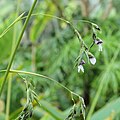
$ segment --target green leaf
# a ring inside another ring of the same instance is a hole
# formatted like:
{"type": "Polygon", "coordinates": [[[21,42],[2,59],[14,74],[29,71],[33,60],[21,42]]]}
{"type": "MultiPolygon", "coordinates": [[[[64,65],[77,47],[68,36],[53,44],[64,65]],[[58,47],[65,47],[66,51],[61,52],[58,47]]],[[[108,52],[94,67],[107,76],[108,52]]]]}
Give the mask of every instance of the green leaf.
{"type": "Polygon", "coordinates": [[[111,116],[113,113],[114,117],[119,111],[120,113],[120,98],[117,99],[111,102],[106,105],[101,109],[96,112],[92,117],[91,120],[105,120],[111,116]]]}
{"type": "Polygon", "coordinates": [[[40,101],[40,102],[42,109],[43,109],[48,113],[54,118],[57,120],[64,120],[66,116],[63,114],[65,113],[63,113],[49,103],[45,101],[40,101]]]}

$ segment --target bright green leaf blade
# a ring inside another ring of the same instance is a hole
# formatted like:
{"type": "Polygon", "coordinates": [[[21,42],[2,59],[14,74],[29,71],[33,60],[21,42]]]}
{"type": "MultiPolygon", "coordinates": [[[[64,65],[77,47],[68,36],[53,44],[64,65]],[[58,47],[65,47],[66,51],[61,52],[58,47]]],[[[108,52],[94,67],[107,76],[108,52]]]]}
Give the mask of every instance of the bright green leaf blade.
{"type": "Polygon", "coordinates": [[[13,28],[13,25],[21,19],[24,14],[23,12],[19,17],[18,17],[5,29],[0,36],[1,39],[8,31],[9,31],[12,26],[13,28]]]}
{"type": "Polygon", "coordinates": [[[115,116],[119,111],[120,113],[120,98],[117,99],[109,103],[103,107],[103,108],[99,110],[92,116],[91,120],[104,120],[108,118],[114,113],[115,116]]]}
{"type": "Polygon", "coordinates": [[[56,108],[47,102],[45,101],[40,101],[41,107],[54,118],[57,120],[64,120],[66,116],[63,115],[65,114],[61,112],[56,108]]]}

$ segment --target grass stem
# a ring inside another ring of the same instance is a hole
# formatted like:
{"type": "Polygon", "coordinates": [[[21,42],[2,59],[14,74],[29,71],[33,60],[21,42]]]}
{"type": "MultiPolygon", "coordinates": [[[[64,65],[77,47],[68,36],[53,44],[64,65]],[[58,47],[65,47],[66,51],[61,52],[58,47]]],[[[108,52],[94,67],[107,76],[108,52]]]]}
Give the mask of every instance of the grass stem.
{"type": "Polygon", "coordinates": [[[23,34],[28,23],[31,16],[33,10],[36,4],[37,0],[34,0],[34,2],[29,12],[25,22],[22,30],[19,37],[15,47],[11,55],[9,63],[6,71],[5,74],[2,85],[1,84],[0,95],[1,97],[2,92],[6,82],[9,72],[10,69],[12,65],[16,52],[19,45],[22,39],[23,34]]]}

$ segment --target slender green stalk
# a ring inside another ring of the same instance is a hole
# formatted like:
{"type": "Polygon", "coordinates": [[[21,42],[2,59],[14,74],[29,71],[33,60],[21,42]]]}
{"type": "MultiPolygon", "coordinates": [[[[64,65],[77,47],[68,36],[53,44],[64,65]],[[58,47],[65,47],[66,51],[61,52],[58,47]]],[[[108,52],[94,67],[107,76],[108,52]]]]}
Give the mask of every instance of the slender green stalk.
{"type": "Polygon", "coordinates": [[[102,90],[104,83],[104,79],[101,80],[103,81],[101,81],[97,92],[95,96],[92,104],[89,112],[87,116],[86,120],[90,120],[91,118],[91,116],[94,111],[94,109],[98,100],[102,90]]]}
{"type": "MultiPolygon", "coordinates": [[[[73,107],[74,105],[75,107],[75,102],[73,96],[74,95],[78,97],[81,103],[82,104],[80,105],[84,107],[80,109],[82,109],[82,114],[84,114],[84,110],[85,106],[84,99],[80,96],[72,91],[68,88],[63,85],[54,79],[44,75],[31,72],[24,71],[14,70],[10,70],[11,73],[24,74],[26,74],[35,76],[44,78],[49,80],[55,83],[60,86],[66,90],[71,93],[71,98],[74,103],[73,107]]],[[[38,101],[37,97],[35,97],[36,102],[40,105],[38,101]]],[[[3,72],[7,71],[5,70],[0,70],[0,73],[3,72]]],[[[43,108],[44,110],[44,106],[40,106],[43,108]]],[[[22,79],[24,79],[23,77],[22,79]]],[[[58,119],[57,117],[56,119],[58,119]]]]}
{"type": "MultiPolygon", "coordinates": [[[[84,42],[79,32],[74,26],[72,23],[72,22],[69,21],[59,17],[53,15],[41,13],[35,13],[37,14],[32,14],[32,16],[41,15],[48,17],[51,17],[62,21],[68,24],[69,26],[70,24],[70,26],[73,30],[77,36],[79,40],[79,42],[80,40],[86,49],[87,49],[87,46],[84,42]]],[[[81,22],[85,22],[91,24],[92,26],[93,23],[89,21],[85,20],[80,20],[81,22]]],[[[25,17],[21,18],[22,19],[25,17]]]]}
{"type": "MultiPolygon", "coordinates": [[[[42,15],[47,17],[52,17],[52,18],[55,18],[65,22],[69,24],[71,20],[68,21],[68,20],[65,19],[60,17],[54,16],[55,15],[45,14],[45,13],[34,13],[34,14],[32,14],[32,16],[42,15]]],[[[96,24],[90,21],[86,20],[83,19],[83,20],[81,19],[79,20],[79,19],[78,20],[75,20],[75,21],[80,21],[84,23],[87,23],[92,25],[92,24],[96,24]]],[[[26,18],[26,16],[21,18],[22,19],[26,18]]],[[[74,20],[73,20],[74,21],[74,20]]]]}
{"type": "MultiPolygon", "coordinates": [[[[12,23],[4,30],[0,36],[1,39],[8,31],[9,31],[12,26],[13,26],[18,22],[23,19],[27,18],[27,16],[24,16],[23,18],[24,13],[22,13],[18,18],[13,21],[13,23],[12,23]]],[[[69,21],[59,17],[53,15],[41,13],[35,13],[30,15],[33,16],[31,17],[40,15],[44,16],[54,18],[62,21],[68,24],[72,23],[70,19],[69,21]]],[[[76,20],[84,23],[87,23],[93,25],[94,24],[94,25],[96,24],[92,22],[90,21],[84,20],[80,19],[82,20],[76,20]]],[[[74,20],[73,19],[73,21],[74,21],[74,20]]]]}
{"type": "MultiPolygon", "coordinates": [[[[80,34],[76,28],[74,26],[71,21],[69,21],[59,17],[53,15],[41,13],[35,13],[30,16],[35,16],[42,15],[48,17],[54,18],[62,21],[68,24],[69,26],[70,24],[70,26],[76,34],[79,40],[80,41],[81,41],[86,49],[88,49],[86,44],[84,43],[83,39],[82,39],[80,34]]],[[[3,32],[0,36],[1,38],[4,34],[5,36],[5,33],[7,33],[10,28],[11,27],[16,23],[17,22],[23,19],[27,18],[27,16],[22,17],[22,15],[19,19],[14,21],[10,26],[10,27],[9,27],[5,30],[4,31],[6,32],[3,32]],[[14,23],[14,24],[13,25],[13,23],[14,23]],[[8,30],[8,28],[9,28],[9,29],[8,30]]],[[[96,24],[92,22],[91,21],[83,20],[82,20],[77,20],[79,21],[93,25],[91,24],[96,24]]]]}
{"type": "Polygon", "coordinates": [[[10,105],[11,93],[12,79],[12,75],[10,75],[9,78],[8,84],[7,97],[6,110],[6,120],[10,120],[9,119],[10,105]]]}
{"type": "MultiPolygon", "coordinates": [[[[10,106],[11,94],[12,80],[12,74],[10,74],[8,84],[7,96],[6,109],[6,120],[9,120],[10,106]]],[[[13,51],[15,46],[16,34],[16,26],[14,26],[13,34],[12,47],[11,51],[13,51]]],[[[17,3],[17,7],[16,11],[17,9],[16,13],[15,18],[18,17],[19,9],[19,7],[18,7],[20,3],[20,0],[18,0],[17,3]]],[[[11,67],[12,69],[12,66],[11,67]]]]}
{"type": "MultiPolygon", "coordinates": [[[[41,77],[52,81],[53,82],[54,82],[60,86],[65,89],[72,94],[73,94],[78,97],[81,98],[80,96],[72,91],[68,88],[63,85],[56,80],[54,80],[54,79],[44,75],[31,72],[24,71],[14,70],[9,70],[10,73],[18,73],[31,75],[41,77]]],[[[6,70],[0,70],[0,73],[8,71],[6,70]]]]}
{"type": "MultiPolygon", "coordinates": [[[[86,120],[90,120],[93,113],[96,105],[101,93],[104,86],[105,81],[104,83],[104,81],[106,76],[106,74],[105,74],[102,79],[100,83],[99,87],[95,96],[92,103],[91,107],[87,116],[86,120]]],[[[120,49],[120,47],[118,47],[118,49],[115,53],[112,59],[111,60],[111,64],[113,64],[119,53],[120,49]]],[[[108,74],[111,69],[111,67],[109,64],[109,66],[106,71],[107,71],[108,74]]]]}
{"type": "MultiPolygon", "coordinates": [[[[71,24],[73,23],[69,21],[59,17],[47,14],[41,13],[35,13],[37,14],[32,14],[33,16],[36,15],[41,15],[54,18],[62,21],[68,24],[73,30],[78,38],[79,41],[82,42],[83,46],[87,49],[88,49],[86,44],[84,42],[78,30],[77,31],[77,27],[76,29],[73,24],[71,24]]],[[[85,20],[81,20],[81,22],[86,22],[90,24],[91,24],[93,23],[85,20]]],[[[22,17],[21,19],[23,19],[22,17]]]]}
{"type": "Polygon", "coordinates": [[[75,21],[80,21],[86,23],[88,23],[92,25],[92,24],[96,24],[90,21],[82,19],[84,20],[78,20],[80,19],[77,20],[72,20],[75,21]]]}
{"type": "MultiPolygon", "coordinates": [[[[0,33],[0,38],[1,38],[9,31],[11,27],[15,25],[18,21],[20,21],[22,17],[24,14],[23,12],[22,14],[13,21],[2,33],[1,35],[0,33]]],[[[27,16],[26,17],[27,19],[27,16]]]]}
{"type": "Polygon", "coordinates": [[[16,53],[18,47],[22,39],[23,34],[27,25],[33,10],[36,4],[37,0],[34,0],[34,2],[28,14],[28,17],[27,17],[22,30],[17,42],[14,50],[11,55],[10,61],[8,65],[7,70],[5,73],[4,79],[2,84],[0,92],[0,96],[1,96],[3,89],[7,79],[9,72],[10,69],[13,61],[14,59],[14,57],[16,53]]]}

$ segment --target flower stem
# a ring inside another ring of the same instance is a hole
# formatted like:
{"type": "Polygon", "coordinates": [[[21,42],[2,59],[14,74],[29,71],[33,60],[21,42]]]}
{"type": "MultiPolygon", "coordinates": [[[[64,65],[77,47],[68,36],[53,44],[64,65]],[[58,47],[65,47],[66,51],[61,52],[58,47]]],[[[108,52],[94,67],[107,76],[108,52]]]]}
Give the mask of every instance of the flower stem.
{"type": "MultiPolygon", "coordinates": [[[[18,73],[22,74],[26,74],[40,77],[44,78],[56,83],[57,84],[72,94],[76,96],[81,99],[83,98],[81,97],[76,93],[75,93],[68,88],[63,85],[56,80],[47,76],[44,75],[31,72],[24,71],[14,70],[9,70],[9,72],[13,73],[17,73],[18,75],[18,73]]],[[[0,73],[5,72],[7,71],[5,70],[0,70],[0,73]]]]}
{"type": "Polygon", "coordinates": [[[4,79],[0,90],[0,96],[1,96],[3,89],[7,79],[9,73],[10,67],[11,69],[12,63],[13,61],[18,47],[22,39],[23,34],[28,23],[31,16],[33,10],[37,1],[38,0],[34,0],[34,2],[29,12],[25,22],[22,30],[17,42],[15,47],[11,55],[9,64],[8,65],[7,69],[5,73],[4,79]]]}

